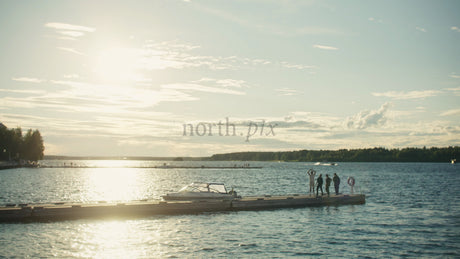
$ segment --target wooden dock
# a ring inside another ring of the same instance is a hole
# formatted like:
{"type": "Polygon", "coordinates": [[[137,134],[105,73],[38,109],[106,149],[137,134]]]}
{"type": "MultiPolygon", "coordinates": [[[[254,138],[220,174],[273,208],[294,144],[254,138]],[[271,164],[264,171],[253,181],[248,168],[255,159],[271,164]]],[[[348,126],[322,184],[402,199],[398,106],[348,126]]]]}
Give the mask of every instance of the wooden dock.
{"type": "MultiPolygon", "coordinates": [[[[157,169],[260,169],[264,167],[258,166],[203,166],[205,165],[199,166],[123,166],[119,167],[115,166],[95,166],[75,165],[71,165],[73,166],[67,165],[41,165],[34,168],[91,168],[124,168],[157,169]]],[[[19,165],[15,168],[20,167],[19,165]]]]}
{"type": "Polygon", "coordinates": [[[322,196],[318,197],[307,195],[295,195],[273,196],[269,195],[239,198],[232,200],[207,200],[185,201],[135,201],[127,203],[108,203],[102,202],[91,204],[56,203],[48,204],[8,204],[0,208],[0,222],[45,222],[61,220],[67,220],[87,218],[107,218],[146,217],[156,215],[169,215],[192,214],[208,212],[213,212],[263,210],[317,206],[332,206],[356,204],[365,204],[365,194],[322,196]]]}

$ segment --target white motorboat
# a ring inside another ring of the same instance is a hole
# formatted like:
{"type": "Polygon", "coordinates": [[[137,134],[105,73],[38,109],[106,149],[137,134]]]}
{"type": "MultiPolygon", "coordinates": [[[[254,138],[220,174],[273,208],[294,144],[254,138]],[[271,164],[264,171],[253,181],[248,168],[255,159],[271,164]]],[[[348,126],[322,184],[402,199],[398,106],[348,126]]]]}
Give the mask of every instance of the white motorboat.
{"type": "Polygon", "coordinates": [[[229,193],[223,183],[212,183],[194,182],[184,187],[177,192],[173,193],[169,193],[161,197],[165,200],[202,200],[213,199],[228,200],[236,198],[237,196],[236,192],[232,189],[229,193]]]}
{"type": "Polygon", "coordinates": [[[317,162],[313,165],[329,166],[337,166],[338,164],[334,162],[317,162]]]}

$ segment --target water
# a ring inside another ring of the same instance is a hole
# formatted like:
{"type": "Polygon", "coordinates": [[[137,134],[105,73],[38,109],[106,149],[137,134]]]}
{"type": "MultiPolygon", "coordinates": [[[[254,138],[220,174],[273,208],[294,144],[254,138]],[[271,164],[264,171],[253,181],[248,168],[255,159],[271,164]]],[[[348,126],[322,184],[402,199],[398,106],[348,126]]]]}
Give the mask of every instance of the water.
{"type": "MultiPolygon", "coordinates": [[[[342,192],[349,193],[350,189],[346,184],[347,177],[352,176],[356,179],[355,191],[366,193],[366,205],[360,205],[255,211],[208,213],[196,215],[156,216],[138,219],[87,219],[46,223],[0,224],[0,257],[117,258],[194,258],[211,257],[266,258],[309,257],[372,258],[385,257],[460,258],[460,169],[458,165],[430,163],[342,163],[337,166],[317,166],[307,163],[259,163],[252,162],[251,166],[263,166],[263,169],[165,169],[143,168],[67,168],[13,169],[0,171],[0,204],[13,203],[40,203],[62,201],[74,202],[119,201],[146,199],[157,199],[166,192],[173,191],[193,181],[205,181],[224,182],[228,186],[232,186],[243,196],[253,195],[306,193],[309,187],[306,171],[311,167],[324,175],[336,173],[342,178],[342,192]]],[[[161,165],[161,162],[132,161],[72,161],[76,165],[97,166],[144,166],[161,165]]],[[[173,162],[179,165],[213,165],[232,166],[236,162],[173,162]]],[[[55,165],[63,161],[44,161],[45,164],[55,165]]]]}

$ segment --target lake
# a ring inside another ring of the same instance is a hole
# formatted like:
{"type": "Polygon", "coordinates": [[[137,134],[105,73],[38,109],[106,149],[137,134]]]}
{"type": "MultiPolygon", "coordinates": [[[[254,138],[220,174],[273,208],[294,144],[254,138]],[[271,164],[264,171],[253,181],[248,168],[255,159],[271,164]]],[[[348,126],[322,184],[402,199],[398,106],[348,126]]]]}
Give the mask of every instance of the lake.
{"type": "MultiPolygon", "coordinates": [[[[249,162],[251,166],[262,166],[261,169],[238,168],[234,169],[169,169],[150,168],[164,163],[156,161],[49,161],[40,162],[50,166],[73,165],[68,168],[27,168],[0,170],[0,205],[11,203],[23,203],[125,201],[147,199],[159,199],[162,194],[174,191],[191,182],[222,182],[242,196],[300,194],[309,192],[307,169],[312,168],[323,175],[337,173],[341,180],[341,192],[350,193],[347,177],[354,177],[356,181],[355,192],[366,193],[366,204],[257,211],[206,213],[196,215],[158,216],[130,219],[87,219],[42,223],[0,224],[0,257],[153,258],[222,257],[261,258],[310,257],[374,258],[385,257],[460,258],[460,168],[458,164],[440,163],[340,163],[336,166],[322,166],[306,163],[249,162]]],[[[245,162],[167,162],[173,165],[208,166],[241,166],[245,162]]]]}

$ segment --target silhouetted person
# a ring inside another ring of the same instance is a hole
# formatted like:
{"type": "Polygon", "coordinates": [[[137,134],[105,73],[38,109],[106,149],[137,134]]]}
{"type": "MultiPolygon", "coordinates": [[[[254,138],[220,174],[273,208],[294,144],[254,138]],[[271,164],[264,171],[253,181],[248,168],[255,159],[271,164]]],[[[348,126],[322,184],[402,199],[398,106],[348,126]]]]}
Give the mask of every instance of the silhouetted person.
{"type": "Polygon", "coordinates": [[[316,192],[317,190],[316,196],[318,196],[318,192],[320,188],[321,190],[322,196],[323,194],[323,182],[322,175],[321,173],[317,179],[317,188],[316,192]]]}
{"type": "Polygon", "coordinates": [[[311,193],[313,192],[314,194],[315,188],[315,179],[316,171],[312,169],[309,169],[307,172],[307,173],[309,176],[309,182],[310,180],[309,184],[310,188],[309,192],[311,193]]]}
{"type": "Polygon", "coordinates": [[[334,173],[333,179],[336,196],[337,194],[338,196],[339,192],[340,178],[338,177],[336,173],[334,173]]]}
{"type": "Polygon", "coordinates": [[[328,197],[330,193],[329,191],[329,188],[331,184],[332,180],[329,176],[330,175],[326,174],[325,185],[325,187],[328,197]]]}

